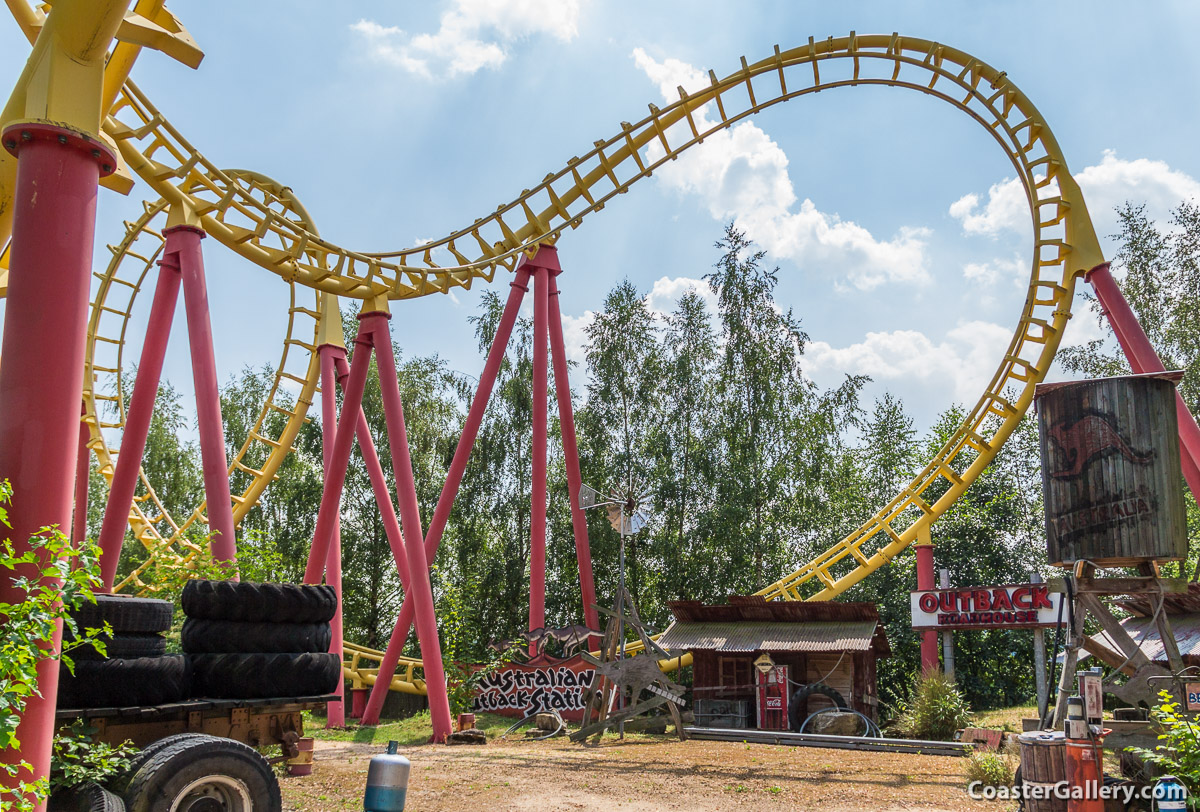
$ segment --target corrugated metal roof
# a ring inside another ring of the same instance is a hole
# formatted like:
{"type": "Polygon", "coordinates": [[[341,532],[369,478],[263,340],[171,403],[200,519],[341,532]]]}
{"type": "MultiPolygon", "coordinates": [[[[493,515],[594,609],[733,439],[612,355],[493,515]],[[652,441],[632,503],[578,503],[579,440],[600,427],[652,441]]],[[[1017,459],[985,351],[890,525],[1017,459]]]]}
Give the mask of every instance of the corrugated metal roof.
{"type": "MultiPolygon", "coordinates": [[[[1151,618],[1137,617],[1121,619],[1120,624],[1130,635],[1143,653],[1152,661],[1166,663],[1167,659],[1159,633],[1151,618]]],[[[1169,615],[1169,621],[1181,655],[1185,657],[1192,656],[1200,657],[1200,613],[1190,614],[1169,615]]],[[[1120,651],[1119,647],[1110,639],[1107,633],[1103,631],[1091,637],[1116,652],[1120,651]]]]}
{"type": "MultiPolygon", "coordinates": [[[[842,622],[823,621],[794,623],[771,621],[743,621],[724,622],[695,622],[677,621],[666,630],[657,642],[670,651],[707,650],[726,652],[783,651],[818,652],[865,651],[871,649],[878,625],[875,620],[842,622]]],[[[887,644],[885,638],[881,643],[886,651],[887,644]]]]}
{"type": "MultiPolygon", "coordinates": [[[[1188,591],[1183,593],[1164,593],[1164,609],[1172,617],[1177,614],[1200,614],[1200,582],[1189,582],[1188,591]]],[[[1137,616],[1148,617],[1153,615],[1158,602],[1158,595],[1152,596],[1141,596],[1126,598],[1117,602],[1119,606],[1137,616]]]]}

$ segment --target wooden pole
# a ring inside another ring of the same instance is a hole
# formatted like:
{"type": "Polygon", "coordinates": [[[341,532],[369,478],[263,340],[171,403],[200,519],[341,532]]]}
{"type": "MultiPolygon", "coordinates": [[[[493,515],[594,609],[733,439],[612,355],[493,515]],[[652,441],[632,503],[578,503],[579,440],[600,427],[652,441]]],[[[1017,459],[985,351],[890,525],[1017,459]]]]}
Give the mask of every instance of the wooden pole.
{"type": "MultiPolygon", "coordinates": [[[[944,673],[947,680],[954,682],[955,678],[954,642],[952,631],[947,630],[942,632],[943,658],[944,673]]],[[[951,587],[950,582],[949,569],[941,568],[939,575],[941,589],[947,589],[951,587]]]]}
{"type": "MultiPolygon", "coordinates": [[[[1033,633],[1035,679],[1038,714],[1038,719],[1045,719],[1049,698],[1049,688],[1047,679],[1046,666],[1047,660],[1044,628],[1035,628],[1033,633]]],[[[1031,573],[1030,578],[1031,583],[1042,583],[1041,574],[1035,571],[1031,573]]]]}

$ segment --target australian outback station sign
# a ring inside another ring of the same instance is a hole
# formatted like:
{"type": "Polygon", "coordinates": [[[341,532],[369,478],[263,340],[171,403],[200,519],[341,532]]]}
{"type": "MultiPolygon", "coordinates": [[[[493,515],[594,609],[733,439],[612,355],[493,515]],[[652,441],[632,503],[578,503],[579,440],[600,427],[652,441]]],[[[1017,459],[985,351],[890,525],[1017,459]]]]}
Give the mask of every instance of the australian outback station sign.
{"type": "Polygon", "coordinates": [[[1054,627],[1058,622],[1062,594],[1050,593],[1047,584],[1025,584],[918,591],[910,592],[913,627],[920,629],[1024,628],[1054,627]]]}

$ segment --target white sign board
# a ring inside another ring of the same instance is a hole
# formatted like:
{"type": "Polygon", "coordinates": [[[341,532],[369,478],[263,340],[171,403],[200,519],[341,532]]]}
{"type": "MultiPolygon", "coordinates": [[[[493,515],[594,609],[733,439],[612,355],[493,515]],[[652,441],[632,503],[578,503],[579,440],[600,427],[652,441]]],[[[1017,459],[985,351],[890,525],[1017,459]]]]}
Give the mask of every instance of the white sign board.
{"type": "Polygon", "coordinates": [[[1060,593],[1050,593],[1046,584],[1019,584],[1001,586],[919,591],[910,592],[913,627],[917,629],[1024,628],[1052,627],[1057,625],[1060,615],[1058,611],[1064,595],[1060,593]]]}

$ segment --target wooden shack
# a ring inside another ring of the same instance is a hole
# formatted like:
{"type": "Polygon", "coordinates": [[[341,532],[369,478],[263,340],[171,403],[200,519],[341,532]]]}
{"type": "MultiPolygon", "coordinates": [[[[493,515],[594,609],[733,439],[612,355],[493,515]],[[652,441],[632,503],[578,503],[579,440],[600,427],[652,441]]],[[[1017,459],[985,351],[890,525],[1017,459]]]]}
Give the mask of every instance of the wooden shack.
{"type": "MultiPolygon", "coordinates": [[[[693,696],[699,716],[716,701],[740,708],[748,726],[752,726],[753,714],[745,709],[754,706],[756,695],[756,663],[765,653],[775,664],[788,666],[789,700],[804,686],[820,682],[837,692],[848,706],[877,721],[878,711],[876,660],[892,653],[874,603],[769,601],[757,596],[731,596],[727,604],[705,605],[698,601],[677,601],[668,603],[675,618],[658,642],[671,653],[690,653],[693,658],[693,696]]],[[[810,713],[833,705],[833,700],[820,693],[811,693],[791,715],[803,719],[810,713]]]]}

